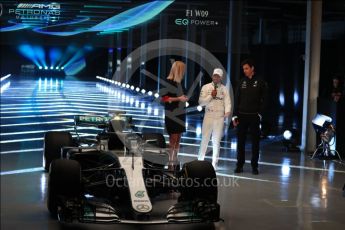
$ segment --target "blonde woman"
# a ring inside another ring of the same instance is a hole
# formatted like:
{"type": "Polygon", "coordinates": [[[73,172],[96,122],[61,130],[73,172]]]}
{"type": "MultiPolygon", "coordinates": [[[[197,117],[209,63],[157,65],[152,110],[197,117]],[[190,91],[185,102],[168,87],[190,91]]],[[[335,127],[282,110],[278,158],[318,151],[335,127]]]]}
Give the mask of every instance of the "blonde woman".
{"type": "Polygon", "coordinates": [[[169,135],[169,146],[170,150],[169,157],[169,169],[174,169],[174,165],[177,161],[177,156],[179,149],[180,145],[180,141],[182,133],[186,131],[185,120],[185,104],[188,100],[187,96],[185,95],[185,91],[181,84],[182,79],[184,78],[185,68],[185,64],[180,61],[175,61],[172,66],[168,77],[166,83],[167,88],[162,90],[162,101],[164,102],[165,112],[165,126],[166,130],[169,135]]]}

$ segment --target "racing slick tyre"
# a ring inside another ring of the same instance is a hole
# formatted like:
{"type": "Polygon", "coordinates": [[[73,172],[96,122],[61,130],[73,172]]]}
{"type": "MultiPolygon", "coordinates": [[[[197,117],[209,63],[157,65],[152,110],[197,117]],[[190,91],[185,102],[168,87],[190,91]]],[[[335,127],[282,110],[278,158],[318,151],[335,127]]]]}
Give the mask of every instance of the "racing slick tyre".
{"type": "Polygon", "coordinates": [[[48,181],[47,204],[47,208],[53,216],[56,216],[58,207],[63,204],[62,198],[68,199],[80,197],[82,189],[81,188],[81,168],[79,162],[74,160],[60,159],[56,159],[51,162],[50,167],[48,181]]]}
{"type": "Polygon", "coordinates": [[[185,163],[182,168],[181,174],[182,180],[181,191],[181,195],[178,200],[205,200],[209,202],[217,203],[218,189],[218,184],[216,174],[214,169],[211,163],[207,161],[195,161],[185,163]]]}
{"type": "Polygon", "coordinates": [[[61,147],[68,146],[73,146],[73,140],[71,134],[68,132],[60,132],[53,131],[45,133],[44,139],[43,156],[43,166],[46,172],[48,172],[50,163],[55,159],[57,159],[61,158],[61,147]]]}

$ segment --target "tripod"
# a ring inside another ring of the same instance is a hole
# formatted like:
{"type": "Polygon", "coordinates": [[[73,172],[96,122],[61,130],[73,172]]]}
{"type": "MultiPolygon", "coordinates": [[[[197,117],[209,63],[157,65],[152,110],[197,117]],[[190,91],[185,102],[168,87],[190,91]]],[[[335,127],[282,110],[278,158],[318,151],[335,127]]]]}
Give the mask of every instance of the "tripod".
{"type": "Polygon", "coordinates": [[[342,162],[342,159],[339,154],[337,150],[331,150],[330,147],[331,145],[326,141],[322,138],[320,143],[314,152],[311,158],[312,159],[316,156],[323,158],[328,158],[332,156],[336,156],[337,153],[337,155],[342,162]]]}

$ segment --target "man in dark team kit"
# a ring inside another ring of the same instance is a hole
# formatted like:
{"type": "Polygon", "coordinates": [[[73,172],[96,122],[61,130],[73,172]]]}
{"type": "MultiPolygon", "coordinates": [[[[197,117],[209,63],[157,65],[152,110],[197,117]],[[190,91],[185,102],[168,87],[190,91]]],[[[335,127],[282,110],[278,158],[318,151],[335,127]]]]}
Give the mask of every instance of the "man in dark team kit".
{"type": "Polygon", "coordinates": [[[232,119],[234,127],[237,127],[237,166],[234,172],[239,173],[243,172],[243,166],[245,162],[245,143],[248,129],[250,129],[252,144],[252,160],[251,158],[252,173],[255,175],[259,174],[258,167],[260,132],[260,127],[261,115],[264,108],[265,100],[267,93],[267,83],[255,75],[254,65],[252,60],[246,59],[241,64],[245,77],[239,81],[236,92],[235,97],[234,114],[232,119]]]}

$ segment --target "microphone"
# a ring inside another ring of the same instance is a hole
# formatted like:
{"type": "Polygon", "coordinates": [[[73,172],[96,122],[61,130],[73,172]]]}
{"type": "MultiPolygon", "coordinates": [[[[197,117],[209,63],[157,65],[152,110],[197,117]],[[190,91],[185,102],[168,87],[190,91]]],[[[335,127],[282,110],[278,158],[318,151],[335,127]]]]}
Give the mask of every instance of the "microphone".
{"type": "MultiPolygon", "coordinates": [[[[214,83],[213,82],[214,88],[214,89],[217,93],[218,84],[214,83]]],[[[216,96],[213,96],[214,99],[216,96]]]]}

